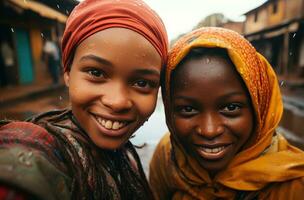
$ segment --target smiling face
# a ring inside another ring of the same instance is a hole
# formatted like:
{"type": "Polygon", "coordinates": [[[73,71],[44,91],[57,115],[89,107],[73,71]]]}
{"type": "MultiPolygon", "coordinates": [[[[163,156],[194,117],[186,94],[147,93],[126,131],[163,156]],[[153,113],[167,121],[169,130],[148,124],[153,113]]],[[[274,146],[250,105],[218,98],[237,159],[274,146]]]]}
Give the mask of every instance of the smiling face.
{"type": "Polygon", "coordinates": [[[192,59],[187,60],[179,65],[173,74],[171,87],[172,101],[171,107],[173,128],[187,152],[197,160],[201,166],[205,168],[209,173],[212,176],[221,170],[225,168],[238,152],[243,148],[245,144],[250,143],[252,137],[250,137],[253,132],[253,112],[251,102],[244,84],[227,55],[226,57],[212,54],[213,55],[205,55],[192,59]]]}
{"type": "Polygon", "coordinates": [[[117,149],[126,142],[129,138],[146,120],[151,115],[155,108],[159,84],[161,65],[161,57],[151,43],[138,33],[127,29],[119,28],[110,28],[94,34],[83,41],[77,48],[73,60],[70,71],[65,73],[64,77],[66,84],[69,88],[70,100],[73,114],[94,143],[101,148],[108,149],[117,149]]]}

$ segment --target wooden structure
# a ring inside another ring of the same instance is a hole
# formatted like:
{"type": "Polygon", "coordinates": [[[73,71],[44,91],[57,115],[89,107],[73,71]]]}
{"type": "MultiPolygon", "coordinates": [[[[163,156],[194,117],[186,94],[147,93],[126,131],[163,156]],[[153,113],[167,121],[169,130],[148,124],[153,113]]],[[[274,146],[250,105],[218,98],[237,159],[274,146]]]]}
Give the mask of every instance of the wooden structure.
{"type": "Polygon", "coordinates": [[[252,42],[259,52],[261,52],[271,63],[278,75],[288,79],[304,77],[304,0],[269,0],[258,7],[251,10],[245,14],[246,18],[244,26],[244,34],[247,39],[252,42]]]}

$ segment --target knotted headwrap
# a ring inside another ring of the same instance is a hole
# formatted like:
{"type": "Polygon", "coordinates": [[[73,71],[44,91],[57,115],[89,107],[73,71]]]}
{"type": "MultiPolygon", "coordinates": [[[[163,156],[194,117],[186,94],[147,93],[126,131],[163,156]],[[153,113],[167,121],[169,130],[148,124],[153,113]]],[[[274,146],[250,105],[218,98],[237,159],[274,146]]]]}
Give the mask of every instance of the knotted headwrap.
{"type": "Polygon", "coordinates": [[[81,42],[93,34],[102,30],[115,27],[126,28],[134,31],[145,37],[155,48],[161,57],[163,66],[166,62],[168,47],[168,40],[166,31],[163,23],[159,16],[146,4],[140,0],[85,0],[77,6],[75,8],[67,20],[66,28],[63,35],[62,42],[62,60],[64,71],[68,71],[76,48],[81,42]]]}

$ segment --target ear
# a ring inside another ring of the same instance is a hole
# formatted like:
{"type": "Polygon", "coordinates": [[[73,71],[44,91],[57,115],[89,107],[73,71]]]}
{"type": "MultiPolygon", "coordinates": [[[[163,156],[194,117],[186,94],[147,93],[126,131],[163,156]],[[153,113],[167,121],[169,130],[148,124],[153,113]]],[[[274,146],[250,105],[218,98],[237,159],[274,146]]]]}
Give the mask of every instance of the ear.
{"type": "Polygon", "coordinates": [[[64,78],[65,84],[68,88],[69,86],[69,79],[70,75],[68,74],[71,72],[67,71],[65,72],[64,73],[64,78]]]}

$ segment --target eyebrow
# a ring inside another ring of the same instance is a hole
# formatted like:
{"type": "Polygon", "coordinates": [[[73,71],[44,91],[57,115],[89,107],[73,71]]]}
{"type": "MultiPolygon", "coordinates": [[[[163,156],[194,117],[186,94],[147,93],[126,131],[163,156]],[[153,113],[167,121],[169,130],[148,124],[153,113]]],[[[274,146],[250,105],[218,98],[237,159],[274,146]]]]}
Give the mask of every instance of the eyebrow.
{"type": "MultiPolygon", "coordinates": [[[[109,66],[113,66],[113,64],[109,61],[101,57],[91,54],[87,55],[86,55],[82,57],[81,57],[80,61],[87,60],[93,60],[101,64],[103,64],[109,66]]],[[[135,74],[146,75],[153,75],[160,76],[160,71],[159,71],[155,69],[135,69],[135,74]]]]}
{"type": "MultiPolygon", "coordinates": [[[[234,91],[236,92],[232,92],[224,95],[219,98],[224,99],[225,99],[229,98],[233,96],[243,95],[247,95],[245,93],[238,91],[234,91]]],[[[193,99],[190,97],[183,95],[178,95],[180,96],[176,96],[175,99],[179,99],[188,101],[192,101],[193,99]]]]}
{"type": "Polygon", "coordinates": [[[82,57],[81,57],[80,61],[89,60],[93,60],[101,64],[112,66],[112,63],[109,61],[101,57],[91,54],[87,55],[86,55],[82,57]]]}
{"type": "Polygon", "coordinates": [[[135,74],[145,75],[149,75],[160,76],[160,71],[159,71],[155,69],[135,69],[135,73],[134,71],[135,74]]]}
{"type": "Polygon", "coordinates": [[[229,93],[223,96],[223,98],[228,98],[232,96],[245,95],[246,95],[246,93],[239,91],[236,91],[229,93]]]}

